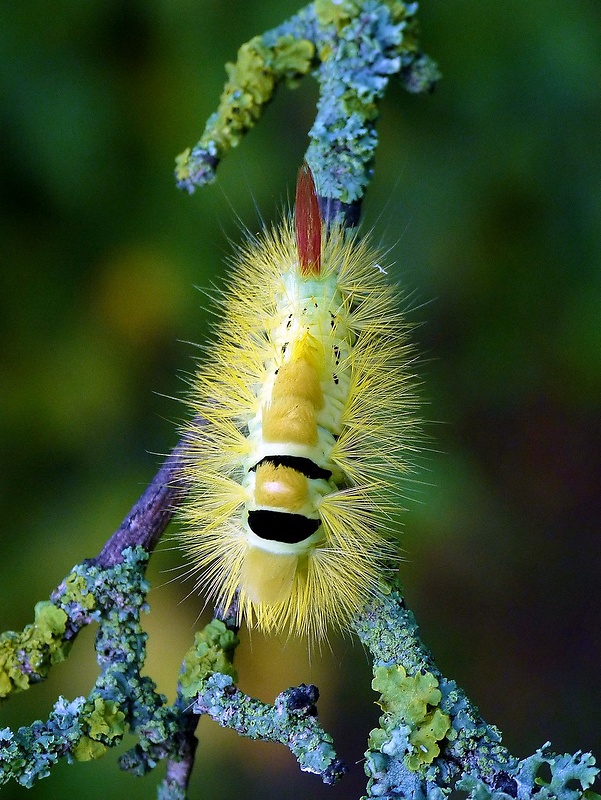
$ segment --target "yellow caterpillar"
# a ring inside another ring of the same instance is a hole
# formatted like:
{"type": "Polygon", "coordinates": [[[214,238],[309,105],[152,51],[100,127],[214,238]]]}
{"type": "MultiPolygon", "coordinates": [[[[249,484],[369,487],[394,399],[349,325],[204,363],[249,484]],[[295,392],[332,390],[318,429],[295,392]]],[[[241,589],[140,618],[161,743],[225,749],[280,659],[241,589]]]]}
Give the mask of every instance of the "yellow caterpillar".
{"type": "Polygon", "coordinates": [[[188,445],[183,457],[184,477],[190,488],[183,512],[183,546],[189,554],[200,592],[226,610],[239,589],[239,616],[265,632],[283,629],[321,639],[330,624],[343,628],[377,589],[380,577],[398,557],[393,533],[391,494],[400,474],[408,471],[407,455],[415,440],[415,401],[405,323],[397,305],[397,288],[389,283],[370,244],[336,226],[328,231],[323,226],[311,172],[306,165],[300,170],[294,217],[249,241],[237,257],[227,292],[220,303],[221,318],[210,362],[200,366],[189,399],[197,418],[186,426],[188,445]]]}

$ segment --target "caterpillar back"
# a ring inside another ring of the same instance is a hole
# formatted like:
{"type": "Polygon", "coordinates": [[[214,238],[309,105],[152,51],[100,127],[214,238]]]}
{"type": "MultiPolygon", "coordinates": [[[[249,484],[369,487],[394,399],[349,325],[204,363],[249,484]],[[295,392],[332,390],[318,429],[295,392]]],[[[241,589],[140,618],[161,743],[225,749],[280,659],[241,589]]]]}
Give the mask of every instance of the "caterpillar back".
{"type": "Polygon", "coordinates": [[[378,588],[380,578],[398,558],[392,520],[394,506],[391,497],[400,475],[407,472],[416,429],[415,400],[405,323],[397,305],[397,288],[389,284],[372,245],[337,227],[326,230],[322,223],[312,175],[306,164],[300,171],[294,217],[248,242],[239,254],[220,308],[222,313],[212,359],[199,367],[189,399],[198,421],[188,423],[183,472],[190,489],[182,514],[184,522],[182,540],[201,592],[225,610],[239,591],[239,615],[266,632],[284,629],[321,639],[330,624],[343,628],[378,588]]]}

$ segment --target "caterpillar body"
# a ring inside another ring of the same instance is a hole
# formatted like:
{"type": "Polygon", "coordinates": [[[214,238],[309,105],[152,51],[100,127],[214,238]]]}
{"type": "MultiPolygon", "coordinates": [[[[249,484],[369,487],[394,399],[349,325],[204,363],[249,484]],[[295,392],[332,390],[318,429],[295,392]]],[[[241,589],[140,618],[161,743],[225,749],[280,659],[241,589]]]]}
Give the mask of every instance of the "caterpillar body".
{"type": "Polygon", "coordinates": [[[306,164],[299,173],[294,218],[249,240],[236,259],[228,290],[220,302],[221,317],[211,360],[198,369],[189,398],[196,419],[187,425],[182,474],[190,489],[183,511],[183,541],[200,591],[224,611],[238,594],[239,618],[265,631],[285,630],[322,638],[330,625],[345,628],[352,617],[378,589],[380,578],[397,558],[398,549],[391,531],[394,506],[392,497],[399,475],[408,471],[416,424],[414,383],[408,369],[412,357],[403,316],[398,309],[396,287],[390,284],[370,243],[337,227],[326,230],[321,218],[312,175],[306,164]]]}

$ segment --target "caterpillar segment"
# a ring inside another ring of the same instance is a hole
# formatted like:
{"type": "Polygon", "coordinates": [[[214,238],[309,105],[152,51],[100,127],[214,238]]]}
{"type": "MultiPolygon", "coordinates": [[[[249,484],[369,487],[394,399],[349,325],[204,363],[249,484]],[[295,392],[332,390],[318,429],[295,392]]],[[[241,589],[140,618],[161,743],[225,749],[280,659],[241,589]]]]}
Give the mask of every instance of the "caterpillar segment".
{"type": "Polygon", "coordinates": [[[239,254],[223,301],[213,358],[200,368],[189,395],[193,411],[205,421],[201,427],[191,422],[187,430],[188,449],[184,456],[184,477],[191,489],[183,513],[183,541],[201,592],[225,610],[239,591],[240,618],[265,631],[286,630],[318,639],[324,637],[329,626],[343,628],[379,586],[380,578],[398,559],[394,530],[392,495],[400,477],[408,471],[415,439],[415,398],[405,326],[396,308],[396,289],[390,286],[370,244],[335,228],[326,233],[322,228],[311,172],[305,167],[299,177],[294,218],[248,242],[239,254]]]}

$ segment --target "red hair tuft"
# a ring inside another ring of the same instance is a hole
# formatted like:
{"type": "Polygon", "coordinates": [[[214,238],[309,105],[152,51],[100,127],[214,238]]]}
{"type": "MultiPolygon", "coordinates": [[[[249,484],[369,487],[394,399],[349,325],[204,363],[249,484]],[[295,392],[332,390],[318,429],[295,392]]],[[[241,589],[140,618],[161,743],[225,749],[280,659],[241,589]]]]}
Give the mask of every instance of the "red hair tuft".
{"type": "Polygon", "coordinates": [[[301,275],[320,274],[321,261],[322,218],[319,207],[313,175],[308,165],[305,161],[299,171],[296,192],[294,219],[296,239],[301,275]]]}

